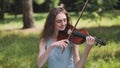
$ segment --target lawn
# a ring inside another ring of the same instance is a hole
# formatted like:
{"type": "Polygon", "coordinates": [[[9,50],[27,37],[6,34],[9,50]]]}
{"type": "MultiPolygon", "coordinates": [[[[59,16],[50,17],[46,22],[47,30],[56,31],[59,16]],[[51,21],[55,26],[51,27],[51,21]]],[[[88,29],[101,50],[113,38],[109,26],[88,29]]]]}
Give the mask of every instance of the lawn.
{"type": "MultiPolygon", "coordinates": [[[[34,14],[34,20],[35,26],[34,28],[26,29],[21,29],[23,25],[22,24],[22,15],[17,15],[17,18],[13,17],[15,16],[10,14],[5,14],[5,19],[4,21],[0,21],[0,68],[37,68],[37,57],[39,50],[39,36],[44,24],[45,20],[46,17],[48,13],[38,13],[34,14]]],[[[84,13],[77,26],[77,28],[84,28],[88,30],[90,34],[91,35],[98,38],[99,37],[106,41],[107,45],[99,48],[99,46],[94,46],[91,51],[86,62],[86,63],[83,68],[119,68],[120,64],[119,59],[120,61],[120,46],[119,48],[120,42],[120,14],[120,10],[116,10],[112,11],[108,11],[104,12],[101,18],[101,20],[99,20],[99,17],[95,18],[94,15],[89,15],[88,11],[84,13]]],[[[74,25],[78,17],[79,16],[72,12],[68,13],[70,14],[72,23],[74,25]]],[[[83,50],[85,46],[83,44],[79,46],[80,55],[82,55],[83,50]]],[[[46,63],[43,67],[43,68],[47,68],[47,64],[46,63]]]]}

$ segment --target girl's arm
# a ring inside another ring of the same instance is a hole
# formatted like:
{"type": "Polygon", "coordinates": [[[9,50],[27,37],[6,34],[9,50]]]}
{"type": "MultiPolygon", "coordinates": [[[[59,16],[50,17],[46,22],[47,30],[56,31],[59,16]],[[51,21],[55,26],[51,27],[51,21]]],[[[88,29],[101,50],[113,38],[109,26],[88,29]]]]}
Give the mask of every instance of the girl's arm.
{"type": "Polygon", "coordinates": [[[42,67],[43,65],[46,61],[51,51],[54,47],[61,47],[62,49],[66,48],[68,44],[67,44],[69,41],[66,39],[54,42],[45,50],[46,43],[47,42],[42,39],[40,42],[40,48],[38,49],[40,49],[38,57],[38,63],[37,61],[38,65],[38,68],[42,67]],[[67,42],[66,44],[65,41],[67,42]]]}
{"type": "Polygon", "coordinates": [[[78,63],[76,63],[75,68],[82,68],[82,67],[84,64],[86,60],[91,49],[95,41],[95,38],[91,36],[87,36],[86,39],[86,47],[85,48],[82,56],[78,63]]]}
{"type": "Polygon", "coordinates": [[[77,64],[80,59],[79,54],[79,45],[74,45],[76,44],[72,45],[73,47],[72,48],[73,54],[74,66],[76,65],[76,62],[77,64]]]}
{"type": "Polygon", "coordinates": [[[41,68],[46,61],[48,57],[48,56],[53,48],[51,45],[49,48],[45,49],[46,43],[43,39],[41,39],[39,47],[39,52],[37,64],[38,64],[38,68],[41,68]]]}

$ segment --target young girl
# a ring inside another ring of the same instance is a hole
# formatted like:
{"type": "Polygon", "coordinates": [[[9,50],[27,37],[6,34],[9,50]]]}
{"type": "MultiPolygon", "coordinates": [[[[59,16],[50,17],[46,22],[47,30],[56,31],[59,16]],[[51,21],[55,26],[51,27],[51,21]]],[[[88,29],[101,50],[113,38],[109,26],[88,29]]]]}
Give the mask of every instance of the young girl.
{"type": "Polygon", "coordinates": [[[49,14],[46,20],[44,28],[42,34],[40,38],[39,52],[38,59],[38,68],[41,68],[47,60],[48,62],[48,68],[82,68],[82,67],[84,64],[86,60],[90,50],[95,41],[95,38],[91,36],[87,36],[86,39],[86,44],[84,52],[81,58],[79,56],[78,45],[72,43],[67,39],[57,40],[57,38],[59,34],[59,32],[65,30],[66,26],[70,24],[70,20],[67,12],[64,8],[60,7],[58,7],[53,9],[52,9],[49,14]],[[65,48],[64,52],[62,54],[62,50],[65,48]]]}

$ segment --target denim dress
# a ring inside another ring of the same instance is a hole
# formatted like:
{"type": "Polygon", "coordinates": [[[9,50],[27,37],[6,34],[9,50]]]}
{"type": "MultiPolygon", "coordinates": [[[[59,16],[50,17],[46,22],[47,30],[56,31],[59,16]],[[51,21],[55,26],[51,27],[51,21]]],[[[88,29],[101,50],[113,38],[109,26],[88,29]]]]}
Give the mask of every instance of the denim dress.
{"type": "MultiPolygon", "coordinates": [[[[48,68],[74,68],[73,58],[72,54],[72,50],[70,44],[68,44],[68,45],[62,54],[62,49],[58,47],[53,48],[48,57],[48,68]]],[[[46,48],[48,48],[53,41],[50,39],[47,41],[46,48]]]]}

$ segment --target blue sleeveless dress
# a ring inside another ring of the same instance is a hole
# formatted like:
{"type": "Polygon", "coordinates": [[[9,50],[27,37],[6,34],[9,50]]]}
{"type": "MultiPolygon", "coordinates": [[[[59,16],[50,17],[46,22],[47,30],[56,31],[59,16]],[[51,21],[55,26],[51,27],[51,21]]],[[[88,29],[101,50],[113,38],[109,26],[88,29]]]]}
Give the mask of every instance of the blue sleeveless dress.
{"type": "MultiPolygon", "coordinates": [[[[62,54],[62,49],[60,48],[56,48],[58,47],[53,48],[51,52],[48,57],[48,68],[74,68],[73,58],[72,54],[72,50],[70,44],[68,44],[68,45],[62,54]]],[[[52,42],[52,41],[50,38],[47,42],[46,47],[48,48],[52,42]]]]}

